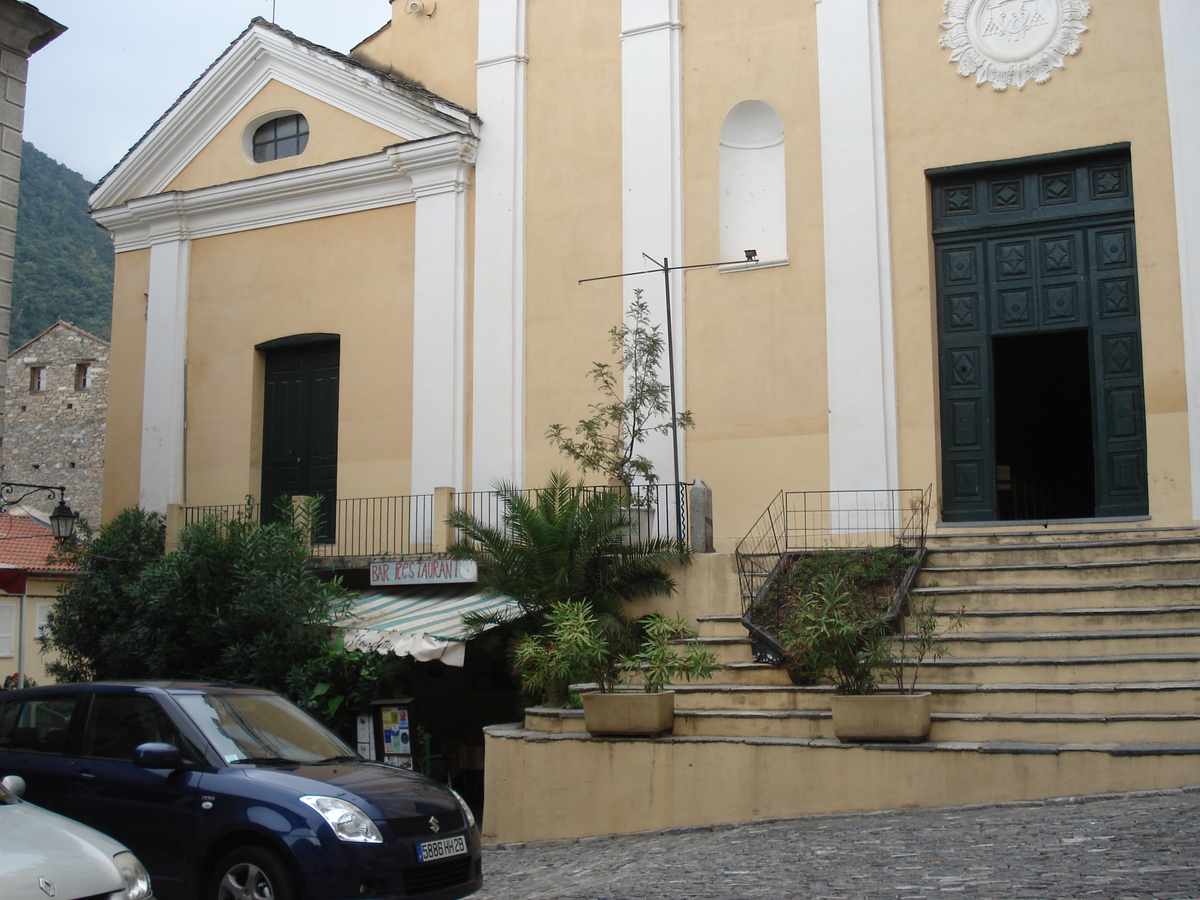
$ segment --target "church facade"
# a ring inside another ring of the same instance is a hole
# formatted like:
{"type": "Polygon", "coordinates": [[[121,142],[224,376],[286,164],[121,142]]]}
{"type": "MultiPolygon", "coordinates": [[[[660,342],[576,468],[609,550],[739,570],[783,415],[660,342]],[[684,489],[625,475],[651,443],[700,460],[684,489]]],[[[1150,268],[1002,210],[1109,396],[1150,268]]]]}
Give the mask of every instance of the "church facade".
{"type": "Polygon", "coordinates": [[[345,56],[256,19],[96,187],[92,215],[113,233],[117,251],[103,515],[128,507],[211,506],[289,493],[365,499],[539,484],[565,461],[545,437],[550,424],[580,420],[598,398],[587,370],[610,358],[608,338],[638,288],[672,343],[672,370],[662,373],[696,427],[646,443],[660,480],[710,484],[716,549],[730,551],[777,492],[931,488],[937,524],[1119,521],[1191,526],[1200,516],[1200,178],[1188,162],[1200,139],[1199,66],[1189,48],[1200,39],[1200,13],[1189,0],[913,0],[765,0],[753,4],[690,0],[445,0],[390,4],[390,22],[345,56]]]}

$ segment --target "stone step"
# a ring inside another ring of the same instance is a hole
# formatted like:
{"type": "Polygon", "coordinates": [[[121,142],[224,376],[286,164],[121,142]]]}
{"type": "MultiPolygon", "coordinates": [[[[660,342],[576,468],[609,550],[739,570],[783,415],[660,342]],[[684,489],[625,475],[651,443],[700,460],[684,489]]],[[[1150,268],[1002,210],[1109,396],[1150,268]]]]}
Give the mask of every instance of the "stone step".
{"type": "MultiPolygon", "coordinates": [[[[931,683],[922,679],[915,687],[932,692],[932,709],[940,712],[987,714],[993,713],[1118,714],[1154,714],[1177,713],[1200,714],[1200,681],[1097,682],[1066,684],[1038,683],[983,684],[931,683]]],[[[828,710],[833,689],[831,685],[802,686],[790,685],[758,686],[708,682],[674,686],[677,709],[719,709],[743,711],[801,711],[828,710]]]]}
{"type": "Polygon", "coordinates": [[[703,616],[697,619],[697,633],[702,637],[746,637],[747,631],[741,620],[740,614],[703,616]]]}
{"type": "MultiPolygon", "coordinates": [[[[1068,743],[1119,743],[1142,742],[1168,743],[1194,740],[1200,732],[1200,714],[1154,713],[967,713],[934,711],[929,741],[1012,741],[1068,743]]],[[[792,738],[822,739],[832,736],[832,719],[829,709],[777,710],[677,709],[673,734],[735,737],[792,738]]]]}
{"type": "Polygon", "coordinates": [[[957,634],[937,638],[936,646],[944,650],[950,658],[968,661],[973,659],[984,660],[1002,657],[1020,657],[1026,659],[1054,657],[1089,657],[1200,653],[1200,629],[1194,628],[1169,629],[1038,632],[1002,632],[957,634]]]}
{"type": "Polygon", "coordinates": [[[1040,562],[1053,564],[1110,561],[1159,559],[1200,556],[1200,535],[1157,539],[1139,538],[1124,540],[1090,540],[999,543],[990,541],[980,543],[946,544],[929,547],[926,563],[935,566],[981,566],[1010,565],[1024,558],[1035,558],[1040,562]]]}
{"type": "Polygon", "coordinates": [[[1020,713],[1121,715],[1126,714],[1200,714],[1200,681],[1134,682],[1121,683],[1103,682],[1064,684],[946,684],[919,683],[916,689],[932,691],[932,708],[938,712],[978,714],[1007,714],[1020,713]]]}
{"type": "MultiPolygon", "coordinates": [[[[966,610],[961,616],[961,627],[957,634],[1026,632],[1033,631],[1056,632],[1077,629],[1081,631],[1162,628],[1200,627],[1200,605],[1148,607],[1099,607],[1056,610],[966,610]]],[[[940,629],[948,625],[953,617],[953,613],[939,613],[940,629]]]]}
{"type": "Polygon", "coordinates": [[[744,626],[740,636],[730,637],[699,637],[694,640],[710,650],[722,665],[753,663],[753,656],[751,642],[744,626]]]}
{"type": "Polygon", "coordinates": [[[682,709],[676,708],[674,734],[679,735],[698,735],[736,737],[791,738],[819,739],[832,736],[830,710],[774,710],[682,709]]]}
{"type": "Polygon", "coordinates": [[[943,587],[993,585],[1068,585],[1115,584],[1193,580],[1200,576],[1200,560],[1192,556],[1174,559],[1150,560],[1124,560],[1107,562],[1053,563],[1030,562],[991,566],[924,566],[918,576],[917,585],[943,587]]]}
{"type": "Polygon", "coordinates": [[[935,598],[939,611],[948,612],[962,608],[972,611],[1023,610],[1060,610],[1080,607],[1177,606],[1195,605],[1200,589],[1200,579],[1119,584],[1005,585],[920,586],[913,589],[912,596],[935,598]]]}
{"type": "Polygon", "coordinates": [[[1172,653],[1024,658],[1020,657],[1000,657],[981,659],[946,658],[926,661],[920,669],[920,680],[930,684],[949,683],[1002,684],[1025,683],[1050,683],[1067,685],[1081,683],[1106,682],[1189,681],[1200,679],[1200,653],[1172,653]]]}
{"type": "Polygon", "coordinates": [[[933,713],[929,740],[934,741],[1002,741],[1047,742],[1066,744],[1095,743],[1175,743],[1195,740],[1200,734],[1200,714],[1158,714],[1144,713],[1120,714],[1007,713],[933,713]]]}
{"type": "Polygon", "coordinates": [[[1052,530],[1043,526],[1008,526],[998,525],[985,531],[973,531],[968,529],[944,528],[928,535],[926,544],[929,550],[955,549],[967,546],[987,546],[999,544],[1023,544],[1050,545],[1065,543],[1104,542],[1141,542],[1147,544],[1178,541],[1200,541],[1200,529],[1187,526],[1163,528],[1118,528],[1103,527],[1067,529],[1059,528],[1052,530]]]}
{"type": "Polygon", "coordinates": [[[734,662],[723,666],[721,673],[716,677],[721,681],[740,686],[788,686],[792,683],[787,673],[782,667],[751,662],[734,662]]]}

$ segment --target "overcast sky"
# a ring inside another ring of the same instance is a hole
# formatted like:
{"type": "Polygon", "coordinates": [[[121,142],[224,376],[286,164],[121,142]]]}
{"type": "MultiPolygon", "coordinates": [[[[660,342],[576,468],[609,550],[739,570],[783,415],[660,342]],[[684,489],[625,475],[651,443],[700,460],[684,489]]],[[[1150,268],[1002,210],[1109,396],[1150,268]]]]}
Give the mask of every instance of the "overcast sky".
{"type": "Polygon", "coordinates": [[[256,15],[271,21],[273,5],[276,23],[306,39],[344,53],[390,20],[389,0],[31,0],[40,11],[68,27],[66,32],[31,57],[23,137],[43,152],[96,183],[246,27],[256,15]]]}

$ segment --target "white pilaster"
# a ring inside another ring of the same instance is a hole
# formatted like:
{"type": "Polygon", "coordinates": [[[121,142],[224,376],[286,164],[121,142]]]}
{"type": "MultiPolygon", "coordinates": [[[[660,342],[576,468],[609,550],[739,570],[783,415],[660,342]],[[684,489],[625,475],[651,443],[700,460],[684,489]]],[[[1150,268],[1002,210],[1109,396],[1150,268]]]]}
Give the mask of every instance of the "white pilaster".
{"type": "Polygon", "coordinates": [[[829,410],[830,490],[896,488],[898,479],[894,350],[887,214],[886,158],[877,0],[816,0],[824,226],[829,410]]]}
{"type": "Polygon", "coordinates": [[[411,492],[431,494],[436,486],[464,488],[466,239],[467,206],[465,193],[476,146],[476,139],[450,135],[401,145],[388,150],[396,167],[409,176],[416,199],[414,260],[413,379],[413,430],[411,492]]]}
{"type": "Polygon", "coordinates": [[[478,113],[483,122],[475,174],[475,207],[472,393],[472,490],[484,490],[501,480],[515,484],[523,484],[525,464],[525,347],[524,343],[525,227],[526,29],[526,0],[490,0],[479,7],[479,58],[476,64],[478,113]]]}
{"type": "Polygon", "coordinates": [[[151,244],[146,317],[146,334],[139,504],[145,509],[165,513],[168,504],[185,502],[183,490],[186,396],[186,346],[188,299],[188,271],[190,240],[180,229],[151,244]]]}
{"type": "Polygon", "coordinates": [[[1180,279],[1187,392],[1192,513],[1194,518],[1200,519],[1200,174],[1194,162],[1195,150],[1200,144],[1200,100],[1195,89],[1200,83],[1200,55],[1196,51],[1200,37],[1200,5],[1193,0],[1160,0],[1160,12],[1171,137],[1180,264],[1180,279]]]}
{"type": "MultiPolygon", "coordinates": [[[[672,266],[682,265],[682,81],[679,0],[622,0],[622,109],[623,269],[626,273],[653,267],[642,255],[646,253],[660,265],[667,258],[672,266]]],[[[671,311],[675,364],[671,377],[679,410],[685,409],[685,336],[683,278],[679,272],[671,273],[671,311]]],[[[623,307],[627,307],[634,287],[642,287],[652,316],[667,335],[663,276],[660,272],[623,280],[623,307]]],[[[643,448],[661,482],[675,481],[671,436],[651,435],[643,448]]],[[[680,434],[680,479],[686,479],[685,443],[680,434]]]]}

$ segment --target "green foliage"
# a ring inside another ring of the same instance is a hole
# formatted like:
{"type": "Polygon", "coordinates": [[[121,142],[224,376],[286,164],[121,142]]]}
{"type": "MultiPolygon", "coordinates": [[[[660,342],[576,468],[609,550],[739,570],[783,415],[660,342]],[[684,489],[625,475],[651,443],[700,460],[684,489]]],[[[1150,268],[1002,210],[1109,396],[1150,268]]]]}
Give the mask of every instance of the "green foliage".
{"type": "Polygon", "coordinates": [[[697,641],[692,641],[681,651],[675,642],[694,635],[682,619],[657,613],[646,616],[616,637],[606,634],[601,621],[584,601],[565,601],[554,606],[546,616],[546,628],[542,633],[526,635],[514,645],[515,671],[525,691],[534,701],[556,706],[568,705],[570,684],[582,682],[596,683],[603,692],[613,692],[618,682],[641,679],[646,693],[660,692],[667,684],[682,677],[689,681],[709,678],[718,667],[715,656],[697,641]]]}
{"type": "Polygon", "coordinates": [[[323,721],[353,745],[355,739],[357,710],[372,700],[404,696],[412,673],[413,657],[345,649],[340,639],[335,639],[324,647],[321,653],[294,667],[290,673],[288,694],[296,699],[298,704],[323,721]]]}
{"type": "Polygon", "coordinates": [[[309,547],[304,529],[285,521],[260,526],[245,515],[229,520],[210,519],[182,529],[177,551],[163,555],[162,517],[137,510],[127,510],[98,532],[93,541],[76,551],[81,574],[64,592],[49,618],[50,636],[44,643],[63,659],[47,668],[59,680],[130,678],[173,678],[222,680],[287,691],[292,666],[326,652],[331,622],[343,609],[336,599],[345,593],[338,582],[319,580],[308,558],[309,547]]]}
{"type": "Polygon", "coordinates": [[[665,566],[690,561],[690,552],[676,541],[664,539],[633,540],[624,496],[618,491],[591,490],[572,483],[566,475],[556,471],[540,491],[525,493],[503,483],[496,491],[505,508],[500,526],[494,526],[462,509],[453,511],[447,521],[461,532],[463,539],[448,549],[454,558],[477,560],[481,585],[514,597],[522,612],[511,621],[480,620],[477,625],[507,624],[517,632],[541,631],[545,613],[565,601],[587,601],[610,630],[616,630],[623,615],[620,602],[673,592],[675,585],[665,566]]]}
{"type": "Polygon", "coordinates": [[[13,277],[9,349],[13,351],[61,318],[107,340],[110,328],[114,257],[112,238],[89,217],[87,198],[93,186],[79,175],[56,162],[28,143],[23,143],[13,277]]]}
{"type": "Polygon", "coordinates": [[[868,694],[875,690],[881,674],[891,667],[890,640],[886,619],[882,612],[847,588],[847,583],[841,574],[827,573],[816,578],[814,586],[800,598],[780,630],[780,636],[790,656],[802,661],[816,675],[832,680],[842,694],[868,694]]]}
{"type": "Polygon", "coordinates": [[[63,588],[47,619],[52,638],[39,638],[44,648],[53,649],[60,659],[47,665],[49,673],[59,681],[83,681],[122,678],[142,669],[143,648],[135,634],[143,604],[139,588],[142,571],[164,554],[165,526],[161,515],[137,509],[126,509],[94,534],[81,522],[82,536],[87,542],[67,545],[60,557],[77,565],[78,575],[63,588]]]}
{"type": "Polygon", "coordinates": [[[606,637],[587,601],[565,601],[557,604],[546,614],[546,628],[543,633],[526,635],[514,644],[512,653],[515,673],[520,680],[526,694],[535,703],[562,706],[567,705],[569,685],[575,682],[596,681],[611,688],[617,676],[617,666],[606,637]]]}
{"type": "Polygon", "coordinates": [[[716,657],[698,641],[690,640],[683,651],[679,650],[675,642],[685,638],[694,638],[695,634],[680,617],[669,617],[661,613],[653,613],[639,620],[643,637],[638,653],[621,657],[620,664],[623,673],[640,674],[647,694],[661,691],[666,684],[682,678],[690,682],[710,678],[718,667],[716,657]]]}
{"type": "Polygon", "coordinates": [[[947,652],[946,647],[938,639],[940,635],[955,632],[963,626],[963,609],[952,615],[946,627],[939,632],[935,598],[927,597],[910,603],[899,637],[895,642],[895,651],[891,664],[892,673],[899,691],[914,692],[920,667],[927,658],[936,660],[944,657],[947,652]]]}
{"type": "Polygon", "coordinates": [[[651,433],[670,434],[673,428],[685,429],[694,426],[691,411],[684,411],[671,418],[670,389],[658,376],[665,343],[657,325],[652,325],[648,306],[642,299],[642,289],[634,289],[635,299],[628,309],[626,321],[610,330],[610,340],[617,364],[594,362],[589,374],[600,390],[602,400],[589,405],[592,415],[579,421],[572,434],[564,425],[557,423],[549,427],[546,437],[562,453],[580,465],[584,472],[595,471],[630,487],[636,477],[652,485],[657,479],[651,461],[636,451],[651,433]]]}

